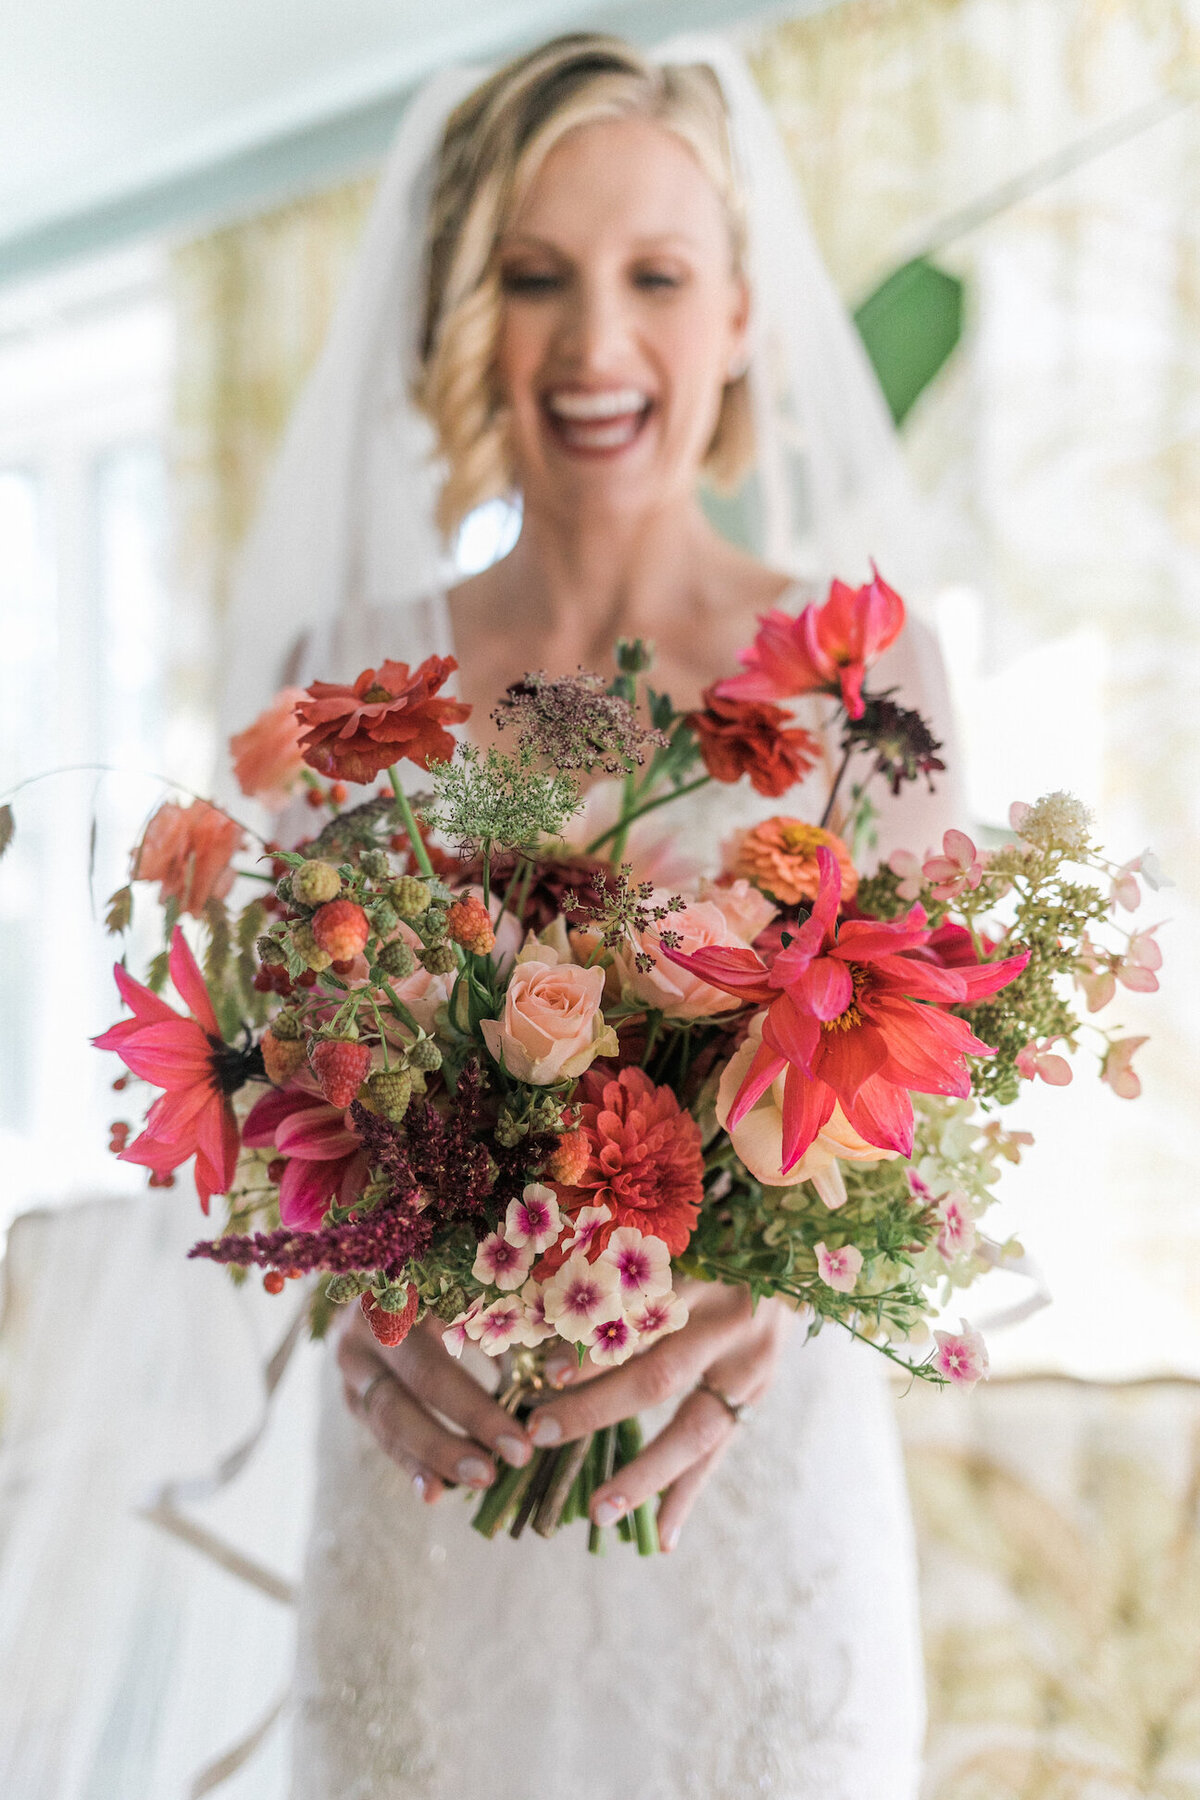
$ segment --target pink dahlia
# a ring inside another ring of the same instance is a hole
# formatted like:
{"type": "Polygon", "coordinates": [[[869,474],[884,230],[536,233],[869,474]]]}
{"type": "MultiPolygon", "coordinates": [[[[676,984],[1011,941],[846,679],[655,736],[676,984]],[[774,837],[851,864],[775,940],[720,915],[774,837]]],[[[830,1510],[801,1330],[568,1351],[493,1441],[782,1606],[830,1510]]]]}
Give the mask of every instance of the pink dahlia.
{"type": "Polygon", "coordinates": [[[296,1229],[318,1230],[330,1204],[349,1205],[363,1189],[368,1173],[368,1160],[358,1135],[347,1127],[345,1112],[327,1102],[315,1082],[306,1072],[283,1089],[272,1089],[253,1106],[243,1125],[243,1140],[249,1148],[272,1148],[288,1162],[280,1181],[280,1215],[283,1225],[296,1229]]]}
{"type": "MultiPolygon", "coordinates": [[[[596,1258],[619,1228],[632,1227],[646,1236],[662,1239],[672,1256],[683,1252],[696,1225],[702,1194],[703,1164],[700,1129],[668,1087],[655,1085],[641,1069],[627,1066],[614,1077],[590,1069],[582,1078],[574,1096],[580,1114],[578,1127],[587,1141],[589,1156],[582,1174],[572,1186],[556,1189],[570,1237],[576,1217],[585,1209],[607,1208],[609,1215],[588,1239],[588,1257],[596,1258]]],[[[549,1251],[540,1269],[557,1269],[567,1252],[558,1245],[549,1251]]]]}
{"type": "Polygon", "coordinates": [[[113,968],[117,985],[134,1018],[119,1022],[92,1041],[97,1048],[114,1050],[133,1073],[164,1091],[149,1109],[145,1128],[134,1142],[119,1152],[120,1159],[151,1169],[161,1177],[195,1156],[194,1178],[203,1210],[208,1213],[211,1194],[227,1192],[235,1175],[239,1146],[238,1128],[229,1096],[245,1080],[242,1053],[223,1042],[204,980],[180,928],[174,929],[168,963],[172,982],[193,1016],[181,1015],[118,964],[113,968]]]}
{"type": "Polygon", "coordinates": [[[824,606],[808,605],[796,618],[775,609],[760,618],[760,628],[751,648],[739,655],[746,672],[718,683],[715,692],[724,699],[770,702],[818,690],[839,695],[851,720],[863,717],[862,686],[869,663],[896,640],[905,622],[904,602],[873,569],[873,581],[857,589],[834,579],[824,606]]]}

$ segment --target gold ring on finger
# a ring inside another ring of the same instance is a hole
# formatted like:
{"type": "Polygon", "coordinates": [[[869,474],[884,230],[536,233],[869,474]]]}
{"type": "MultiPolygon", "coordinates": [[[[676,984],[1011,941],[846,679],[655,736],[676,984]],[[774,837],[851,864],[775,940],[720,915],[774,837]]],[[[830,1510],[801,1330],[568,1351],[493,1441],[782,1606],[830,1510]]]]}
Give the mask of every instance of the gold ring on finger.
{"type": "Polygon", "coordinates": [[[721,1404],[736,1425],[750,1422],[754,1415],[754,1408],[746,1403],[737,1403],[705,1376],[698,1383],[697,1391],[703,1391],[709,1394],[721,1404]]]}

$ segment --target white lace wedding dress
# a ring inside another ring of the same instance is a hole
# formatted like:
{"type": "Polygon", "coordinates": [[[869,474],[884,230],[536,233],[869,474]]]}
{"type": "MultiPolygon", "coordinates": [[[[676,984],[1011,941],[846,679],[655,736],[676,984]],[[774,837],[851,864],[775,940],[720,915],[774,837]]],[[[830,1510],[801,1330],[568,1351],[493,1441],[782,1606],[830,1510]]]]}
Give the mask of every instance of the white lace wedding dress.
{"type": "MultiPolygon", "coordinates": [[[[603,1559],[588,1556],[582,1527],[566,1528],[557,1538],[484,1541],[469,1528],[471,1501],[452,1494],[430,1509],[345,1407],[332,1357],[325,1373],[315,1517],[304,1582],[296,1679],[293,1800],[834,1800],[915,1800],[923,1719],[913,1544],[890,1390],[883,1360],[832,1326],[808,1343],[795,1331],[768,1399],[741,1430],[698,1500],[674,1555],[645,1559],[616,1542],[603,1559]]],[[[406,643],[386,642],[386,619],[366,617],[323,646],[321,673],[353,674],[386,653],[411,659],[451,647],[445,605],[432,601],[412,642],[413,614],[405,614],[406,643]]],[[[672,815],[680,842],[712,846],[735,825],[787,807],[763,801],[744,785],[703,790],[672,815]]],[[[891,673],[914,705],[938,683],[919,629],[891,673]]],[[[890,816],[888,840],[924,850],[935,820],[916,796],[890,816]]]]}

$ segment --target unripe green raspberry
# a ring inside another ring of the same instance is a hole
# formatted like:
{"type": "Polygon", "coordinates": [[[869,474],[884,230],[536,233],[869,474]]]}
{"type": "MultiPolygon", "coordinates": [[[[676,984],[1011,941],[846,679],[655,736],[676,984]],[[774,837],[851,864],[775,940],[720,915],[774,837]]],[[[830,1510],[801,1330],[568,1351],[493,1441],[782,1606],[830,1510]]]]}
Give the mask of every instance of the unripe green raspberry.
{"type": "Polygon", "coordinates": [[[404,1117],[410,1102],[412,1091],[412,1079],[407,1069],[395,1068],[388,1070],[377,1070],[370,1076],[367,1086],[372,1103],[384,1117],[397,1123],[404,1117]]]}
{"type": "Polygon", "coordinates": [[[295,899],[291,875],[287,874],[276,883],[275,892],[277,898],[284,906],[291,907],[295,904],[295,899]]]}
{"type": "Polygon", "coordinates": [[[390,862],[385,852],[378,848],[364,850],[360,858],[360,867],[363,873],[373,880],[386,880],[391,872],[390,862]]]}
{"type": "Polygon", "coordinates": [[[377,965],[387,976],[402,980],[412,973],[415,967],[414,955],[409,945],[398,938],[384,945],[377,958],[377,965]]]}
{"type": "Polygon", "coordinates": [[[444,943],[448,935],[447,909],[440,907],[430,907],[422,921],[422,934],[426,942],[431,945],[444,943]]]}
{"type": "Polygon", "coordinates": [[[375,1301],[380,1310],[392,1314],[403,1313],[411,1302],[410,1289],[408,1285],[387,1287],[382,1293],[375,1294],[375,1301]]]}
{"type": "Polygon", "coordinates": [[[437,975],[453,973],[457,967],[457,959],[454,949],[446,942],[432,944],[425,949],[421,957],[422,964],[429,973],[437,975]]]}
{"type": "Polygon", "coordinates": [[[286,952],[277,939],[264,934],[256,939],[255,948],[261,962],[268,966],[283,966],[287,960],[286,952]]]}
{"type": "Polygon", "coordinates": [[[381,938],[385,938],[395,931],[400,922],[399,916],[389,902],[381,901],[369,905],[369,915],[374,932],[381,938]]]}
{"type": "Polygon", "coordinates": [[[281,1041],[299,1041],[304,1035],[302,1022],[296,1014],[282,1009],[271,1022],[271,1030],[274,1036],[281,1041]]]}
{"type": "Polygon", "coordinates": [[[335,899],[341,891],[343,881],[336,868],[331,864],[322,860],[315,859],[304,862],[292,875],[292,892],[303,904],[315,908],[335,899]]]}
{"type": "Polygon", "coordinates": [[[389,892],[389,898],[401,916],[407,919],[415,919],[428,909],[432,893],[426,882],[414,876],[404,876],[394,882],[389,892]]]}
{"type": "Polygon", "coordinates": [[[435,1303],[435,1309],[439,1318],[447,1324],[453,1321],[468,1306],[468,1297],[464,1288],[456,1284],[451,1286],[435,1303]]]}
{"type": "Polygon", "coordinates": [[[332,1276],[326,1287],[324,1296],[334,1304],[344,1304],[357,1298],[362,1291],[362,1282],[358,1276],[349,1273],[332,1276]]]}
{"type": "Polygon", "coordinates": [[[331,966],[333,959],[331,955],[318,946],[311,925],[308,921],[297,921],[290,928],[291,939],[294,949],[308,967],[318,973],[322,972],[331,966]]]}
{"type": "Polygon", "coordinates": [[[409,1049],[407,1054],[409,1065],[413,1068],[426,1072],[436,1072],[442,1065],[442,1053],[437,1044],[430,1038],[419,1038],[409,1049]]]}
{"type": "Polygon", "coordinates": [[[427,1090],[427,1080],[425,1072],[418,1067],[410,1066],[409,1071],[412,1083],[412,1091],[414,1096],[423,1096],[427,1090]]]}

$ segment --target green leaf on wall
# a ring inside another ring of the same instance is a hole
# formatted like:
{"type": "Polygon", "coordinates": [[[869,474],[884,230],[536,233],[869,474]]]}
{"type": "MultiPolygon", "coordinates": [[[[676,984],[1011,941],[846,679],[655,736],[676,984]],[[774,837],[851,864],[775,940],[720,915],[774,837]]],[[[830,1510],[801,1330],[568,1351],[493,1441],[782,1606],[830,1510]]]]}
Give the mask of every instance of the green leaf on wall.
{"type": "Polygon", "coordinates": [[[945,364],[961,337],[963,318],[963,282],[919,257],[894,270],[856,310],[853,317],[897,426],[901,424],[916,400],[945,364]]]}

